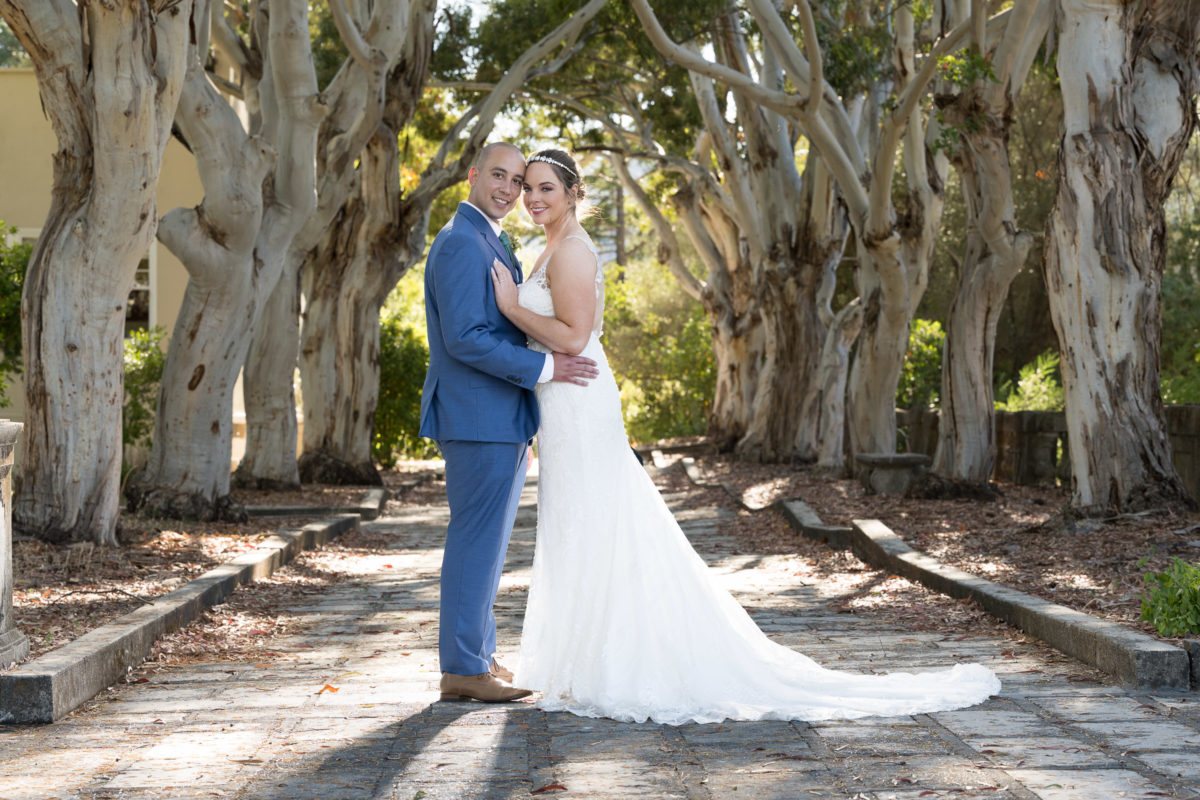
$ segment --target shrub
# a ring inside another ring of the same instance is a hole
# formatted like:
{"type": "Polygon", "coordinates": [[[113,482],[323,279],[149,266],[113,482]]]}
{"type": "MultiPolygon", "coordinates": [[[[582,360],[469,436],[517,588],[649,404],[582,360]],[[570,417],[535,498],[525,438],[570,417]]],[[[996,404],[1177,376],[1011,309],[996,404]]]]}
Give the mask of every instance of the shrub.
{"type": "MultiPolygon", "coordinates": [[[[1162,299],[1163,307],[1160,374],[1161,396],[1165,403],[1200,403],[1200,282],[1194,274],[1193,266],[1188,265],[1166,270],[1163,277],[1162,299]]],[[[1196,254],[1196,239],[1200,234],[1194,227],[1187,229],[1192,232],[1191,245],[1184,248],[1193,258],[1196,254]]],[[[1178,239],[1181,234],[1176,230],[1171,240],[1178,239]]]]}
{"type": "Polygon", "coordinates": [[[390,468],[401,458],[428,458],[437,456],[436,446],[430,441],[419,436],[421,392],[429,358],[428,347],[421,332],[417,331],[402,315],[384,315],[381,320],[379,356],[380,368],[379,398],[375,414],[375,429],[372,444],[372,457],[381,467],[390,468]]]}
{"type": "Polygon", "coordinates": [[[660,439],[701,434],[706,430],[715,386],[715,363],[711,345],[710,325],[702,309],[697,307],[676,330],[669,330],[667,320],[654,318],[647,320],[652,326],[651,334],[640,348],[639,358],[649,365],[656,365],[661,372],[640,375],[636,396],[625,410],[628,434],[634,441],[655,441],[660,439]]]}
{"type": "MultiPolygon", "coordinates": [[[[1162,636],[1182,636],[1186,634],[1200,632],[1200,565],[1191,564],[1174,556],[1169,568],[1162,573],[1146,572],[1144,576],[1147,592],[1141,603],[1141,618],[1152,623],[1162,636]]],[[[1138,565],[1144,565],[1145,558],[1138,565]]]]}
{"type": "Polygon", "coordinates": [[[915,318],[911,325],[908,349],[897,389],[896,405],[904,409],[938,404],[941,386],[941,363],[945,334],[940,322],[915,318]]]}
{"type": "Polygon", "coordinates": [[[27,243],[8,244],[7,234],[15,234],[17,229],[6,227],[0,220],[0,409],[11,404],[6,392],[8,382],[22,371],[21,352],[21,302],[23,282],[33,246],[27,243]]]}
{"type": "Polygon", "coordinates": [[[123,421],[122,440],[125,446],[149,446],[153,434],[156,405],[165,359],[161,344],[166,332],[161,326],[146,330],[134,330],[125,338],[123,351],[125,400],[122,417],[123,421]]]}
{"type": "MultiPolygon", "coordinates": [[[[610,270],[606,284],[605,349],[621,391],[624,420],[629,438],[641,442],[701,434],[707,429],[716,376],[709,321],[702,307],[686,296],[672,283],[647,286],[623,282],[616,277],[616,270],[610,270]]],[[[654,280],[644,275],[640,280],[654,280]]]]}
{"type": "Polygon", "coordinates": [[[1037,357],[1034,362],[1027,364],[1021,368],[1016,389],[1012,389],[1011,382],[1006,381],[1000,388],[996,395],[1005,397],[1004,401],[997,401],[995,406],[998,411],[1014,411],[1033,410],[1040,411],[1059,411],[1065,407],[1063,391],[1059,374],[1060,357],[1056,351],[1048,350],[1037,357]]]}

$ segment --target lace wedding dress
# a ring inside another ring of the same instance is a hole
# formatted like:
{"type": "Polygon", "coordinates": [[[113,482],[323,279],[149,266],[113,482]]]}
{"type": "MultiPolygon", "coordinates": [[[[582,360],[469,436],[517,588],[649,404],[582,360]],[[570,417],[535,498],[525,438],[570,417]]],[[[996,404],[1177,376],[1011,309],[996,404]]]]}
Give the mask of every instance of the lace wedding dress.
{"type": "MultiPolygon", "coordinates": [[[[538,517],[534,564],[514,684],[541,692],[540,708],[633,722],[682,723],[772,719],[818,720],[932,712],[971,706],[999,691],[999,680],[983,665],[969,664],[918,674],[865,675],[825,669],[808,657],[768,639],[735,600],[718,583],[692,547],[627,444],[618,390],[600,343],[604,282],[594,244],[582,236],[597,259],[597,315],[591,338],[582,354],[598,362],[601,375],[586,387],[560,382],[540,384],[536,389],[540,407],[538,517]]],[[[543,267],[519,287],[519,305],[543,315],[555,315],[543,267]]],[[[530,347],[547,353],[542,344],[531,340],[530,347]]]]}

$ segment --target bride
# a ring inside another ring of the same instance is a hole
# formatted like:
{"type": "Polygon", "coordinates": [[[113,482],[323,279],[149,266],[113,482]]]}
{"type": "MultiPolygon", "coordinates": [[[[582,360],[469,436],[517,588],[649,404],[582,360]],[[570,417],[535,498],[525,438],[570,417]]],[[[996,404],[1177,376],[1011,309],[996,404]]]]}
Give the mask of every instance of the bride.
{"type": "Polygon", "coordinates": [[[492,269],[499,310],[528,335],[532,349],[587,355],[599,364],[600,376],[586,388],[566,383],[542,383],[536,389],[540,409],[538,522],[531,584],[514,684],[541,692],[540,708],[633,722],[682,723],[772,719],[818,720],[932,712],[974,705],[1000,690],[993,672],[976,663],[917,674],[866,675],[825,669],[806,656],[768,639],[729,593],[720,587],[687,539],[627,444],[618,391],[600,342],[604,295],[598,252],[575,215],[584,190],[576,162],[563,150],[544,150],[529,158],[524,180],[524,206],[535,222],[545,229],[546,245],[527,281],[516,287],[507,269],[492,269]]]}

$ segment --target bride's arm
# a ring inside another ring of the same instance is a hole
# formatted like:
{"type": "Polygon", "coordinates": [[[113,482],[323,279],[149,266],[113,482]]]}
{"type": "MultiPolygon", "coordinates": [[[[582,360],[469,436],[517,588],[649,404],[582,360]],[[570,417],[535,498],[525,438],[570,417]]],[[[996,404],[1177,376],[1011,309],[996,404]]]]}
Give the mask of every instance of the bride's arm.
{"type": "Polygon", "coordinates": [[[556,316],[549,317],[538,314],[517,304],[517,290],[507,269],[493,265],[493,278],[498,309],[523,332],[552,350],[577,356],[586,346],[592,333],[596,304],[595,276],[596,262],[590,250],[583,243],[567,240],[561,244],[546,267],[556,316]]]}

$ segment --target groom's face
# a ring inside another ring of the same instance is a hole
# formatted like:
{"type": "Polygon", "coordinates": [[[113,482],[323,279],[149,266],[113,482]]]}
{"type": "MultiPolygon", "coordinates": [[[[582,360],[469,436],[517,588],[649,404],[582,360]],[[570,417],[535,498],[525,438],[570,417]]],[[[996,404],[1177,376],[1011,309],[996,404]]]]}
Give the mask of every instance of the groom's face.
{"type": "Polygon", "coordinates": [[[493,148],[479,167],[472,167],[468,174],[470,189],[468,200],[493,219],[499,221],[514,208],[522,193],[525,160],[516,148],[502,146],[493,148]]]}

